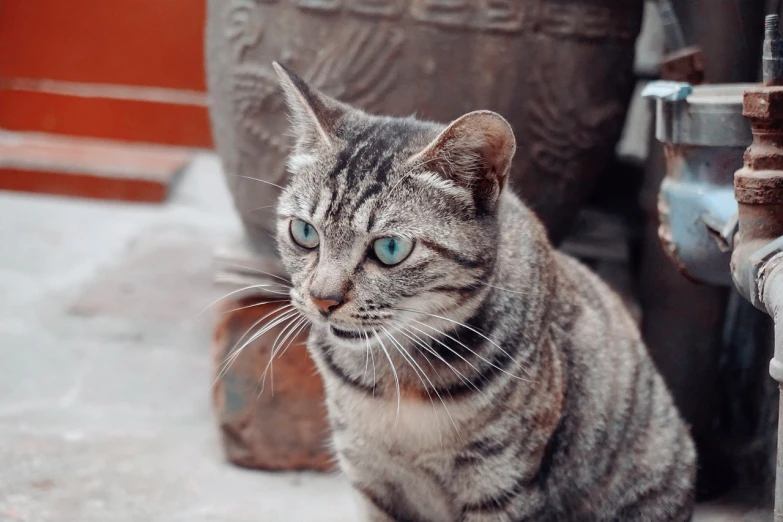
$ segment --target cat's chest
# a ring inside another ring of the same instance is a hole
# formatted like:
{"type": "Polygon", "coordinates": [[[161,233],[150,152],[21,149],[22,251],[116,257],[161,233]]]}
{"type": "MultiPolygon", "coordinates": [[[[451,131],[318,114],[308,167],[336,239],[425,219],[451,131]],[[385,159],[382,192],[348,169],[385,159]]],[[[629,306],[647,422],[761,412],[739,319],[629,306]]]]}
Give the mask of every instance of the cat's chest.
{"type": "Polygon", "coordinates": [[[340,415],[346,415],[346,425],[334,434],[334,441],[341,468],[351,480],[367,484],[385,493],[388,498],[394,498],[395,506],[407,513],[416,515],[416,520],[447,521],[455,520],[456,516],[450,503],[449,473],[456,445],[460,440],[442,404],[435,405],[414,400],[401,399],[398,412],[396,400],[377,399],[349,401],[340,415]]]}
{"type": "Polygon", "coordinates": [[[347,394],[336,402],[337,414],[354,440],[369,448],[375,448],[390,454],[415,459],[423,454],[440,452],[455,446],[460,440],[460,428],[467,413],[464,407],[456,404],[444,404],[437,400],[402,397],[397,401],[396,397],[386,397],[382,398],[347,394]]]}

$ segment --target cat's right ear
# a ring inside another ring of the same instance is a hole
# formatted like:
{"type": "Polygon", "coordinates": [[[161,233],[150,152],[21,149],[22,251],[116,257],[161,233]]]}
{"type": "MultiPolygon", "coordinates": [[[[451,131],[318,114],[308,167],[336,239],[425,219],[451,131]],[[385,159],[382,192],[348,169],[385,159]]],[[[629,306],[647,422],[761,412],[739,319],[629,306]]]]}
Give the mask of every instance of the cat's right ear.
{"type": "Polygon", "coordinates": [[[291,117],[294,135],[296,139],[296,147],[299,152],[309,152],[318,147],[331,147],[336,139],[335,130],[337,125],[346,112],[344,105],[312,88],[296,74],[277,62],[273,62],[273,66],[279,77],[281,85],[291,117]]]}

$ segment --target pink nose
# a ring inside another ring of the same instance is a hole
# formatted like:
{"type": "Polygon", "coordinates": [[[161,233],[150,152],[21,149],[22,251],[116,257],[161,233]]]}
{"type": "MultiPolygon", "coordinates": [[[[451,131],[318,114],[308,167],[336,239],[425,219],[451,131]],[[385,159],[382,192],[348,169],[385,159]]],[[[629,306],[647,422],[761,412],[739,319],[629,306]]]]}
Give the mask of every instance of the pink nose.
{"type": "Polygon", "coordinates": [[[341,305],[344,301],[343,296],[332,295],[326,296],[322,298],[311,294],[311,299],[316,306],[324,315],[328,314],[332,312],[341,305]]]}

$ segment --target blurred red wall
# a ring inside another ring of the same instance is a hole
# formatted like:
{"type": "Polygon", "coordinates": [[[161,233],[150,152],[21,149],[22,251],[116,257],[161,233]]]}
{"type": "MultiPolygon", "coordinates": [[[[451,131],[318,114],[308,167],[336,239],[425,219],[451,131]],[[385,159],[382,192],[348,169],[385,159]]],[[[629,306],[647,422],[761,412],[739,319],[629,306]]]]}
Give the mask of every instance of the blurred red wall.
{"type": "Polygon", "coordinates": [[[199,147],[212,147],[205,92],[204,51],[205,0],[1,0],[0,8],[0,127],[6,129],[199,147]]]}

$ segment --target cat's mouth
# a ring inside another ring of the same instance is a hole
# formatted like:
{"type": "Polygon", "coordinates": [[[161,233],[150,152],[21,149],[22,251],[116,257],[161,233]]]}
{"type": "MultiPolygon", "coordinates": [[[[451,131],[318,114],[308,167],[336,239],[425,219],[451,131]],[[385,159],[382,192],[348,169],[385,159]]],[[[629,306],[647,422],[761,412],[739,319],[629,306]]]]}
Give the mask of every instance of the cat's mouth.
{"type": "Polygon", "coordinates": [[[348,341],[365,341],[368,337],[372,337],[374,331],[370,331],[348,330],[338,328],[334,326],[330,325],[330,330],[333,335],[341,339],[348,341]]]}

